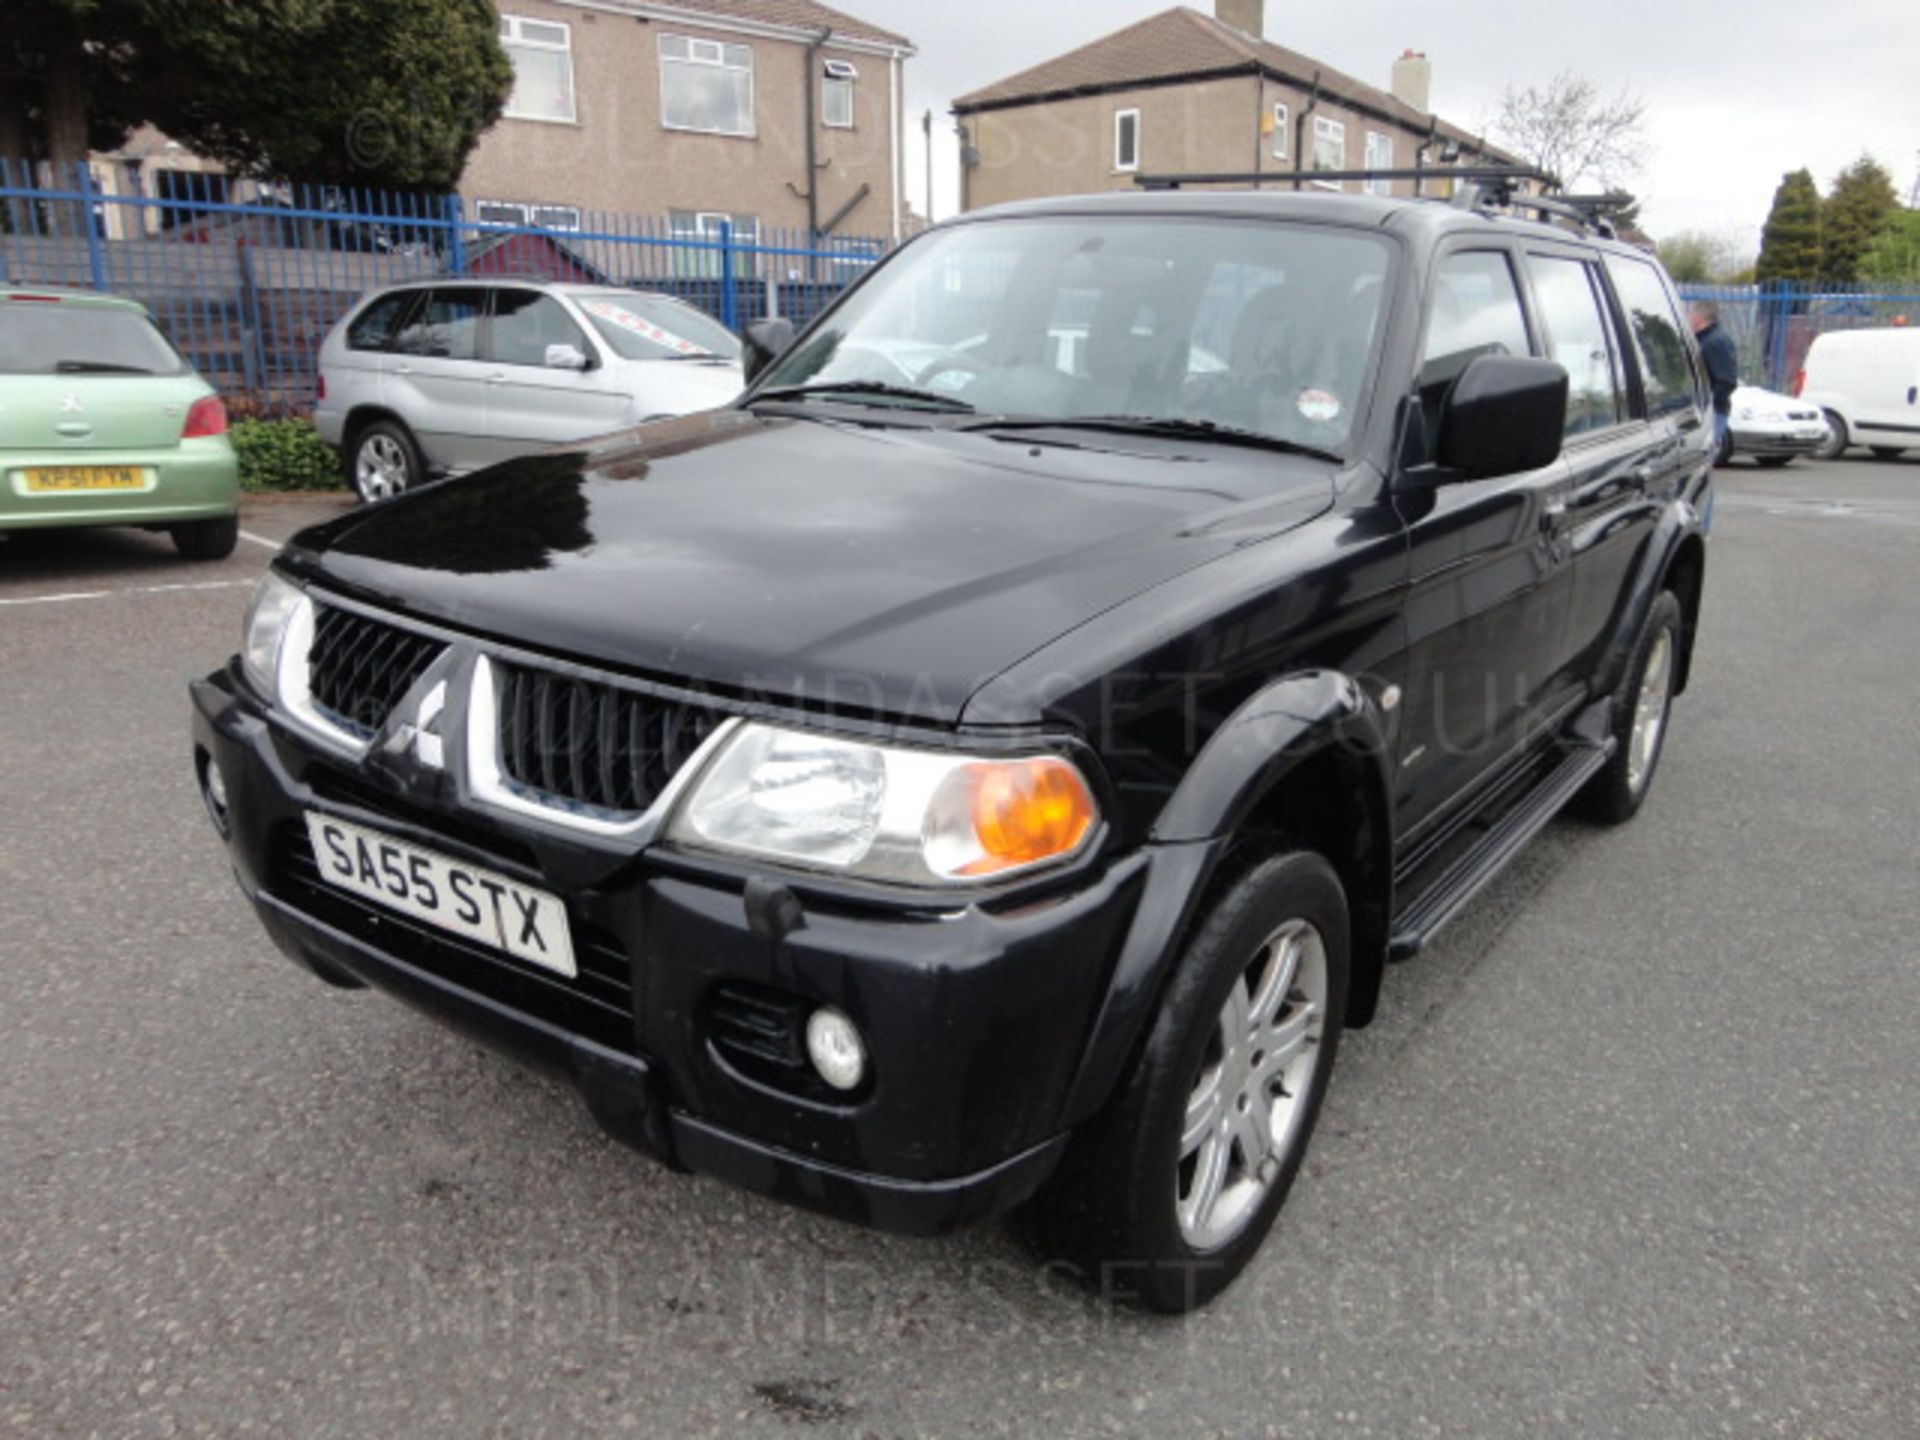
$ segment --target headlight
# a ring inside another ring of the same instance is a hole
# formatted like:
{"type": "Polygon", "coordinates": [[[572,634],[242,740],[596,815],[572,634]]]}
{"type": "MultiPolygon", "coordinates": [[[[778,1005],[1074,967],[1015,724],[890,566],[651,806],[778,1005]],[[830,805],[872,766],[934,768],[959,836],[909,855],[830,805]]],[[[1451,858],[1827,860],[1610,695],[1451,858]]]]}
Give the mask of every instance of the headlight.
{"type": "Polygon", "coordinates": [[[270,571],[257,587],[246,618],[242,651],[243,667],[247,677],[262,696],[276,696],[280,653],[289,625],[304,599],[301,590],[270,571]]]}
{"type": "Polygon", "coordinates": [[[1098,811],[1085,779],[1069,760],[1050,754],[1002,759],[882,747],[821,735],[752,724],[742,727],[697,783],[669,826],[668,839],[678,844],[895,883],[944,886],[1001,877],[1070,858],[1081,851],[1097,829],[1098,811]]]}

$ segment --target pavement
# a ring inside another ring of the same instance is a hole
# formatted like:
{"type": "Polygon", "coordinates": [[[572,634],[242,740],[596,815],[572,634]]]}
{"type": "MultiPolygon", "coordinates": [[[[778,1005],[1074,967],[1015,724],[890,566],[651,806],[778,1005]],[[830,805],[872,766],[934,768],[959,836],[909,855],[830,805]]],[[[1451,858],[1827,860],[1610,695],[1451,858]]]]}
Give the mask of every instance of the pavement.
{"type": "Polygon", "coordinates": [[[1037,1436],[1904,1437],[1920,1434],[1920,874],[1913,839],[1920,783],[1910,723],[1920,691],[1920,458],[1723,470],[1694,688],[1679,702],[1655,793],[1636,822],[1614,831],[1559,821],[1418,960],[1389,973],[1379,1021],[1348,1039],[1303,1177],[1254,1269],[1206,1313],[1171,1322],[1108,1306],[1033,1266],[1001,1226],[933,1243],[875,1235],[658,1168],[603,1138],[569,1093],[378,996],[330,991],[277,958],[236,894],[189,777],[184,687],[235,649],[246,592],[283,536],[340,508],[333,500],[256,503],[231,561],[188,565],[160,537],[109,532],[0,542],[0,1435],[10,1437],[1037,1436]]]}

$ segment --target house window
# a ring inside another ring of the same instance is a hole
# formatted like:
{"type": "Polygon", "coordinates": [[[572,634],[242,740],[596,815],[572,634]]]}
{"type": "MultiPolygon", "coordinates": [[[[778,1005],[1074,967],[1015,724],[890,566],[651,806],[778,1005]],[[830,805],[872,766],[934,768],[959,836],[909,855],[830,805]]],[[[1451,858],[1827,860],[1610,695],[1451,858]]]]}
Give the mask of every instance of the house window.
{"type": "Polygon", "coordinates": [[[475,202],[474,213],[478,223],[530,227],[558,231],[575,232],[581,229],[581,212],[574,207],[480,200],[475,202]]]}
{"type": "MultiPolygon", "coordinates": [[[[669,213],[669,232],[675,240],[717,242],[723,239],[723,226],[731,223],[733,246],[756,246],[759,241],[758,219],[754,215],[674,210],[669,213]]],[[[675,247],[671,262],[674,276],[681,278],[720,278],[723,274],[723,256],[718,249],[686,248],[675,247]]],[[[735,276],[757,276],[759,256],[735,252],[733,263],[735,276]]]]}
{"type": "Polygon", "coordinates": [[[576,119],[569,25],[502,15],[500,23],[500,40],[514,67],[515,82],[503,112],[509,118],[569,123],[576,119]]]}
{"type": "Polygon", "coordinates": [[[1136,171],[1139,167],[1140,112],[1137,108],[1118,111],[1115,116],[1114,164],[1117,171],[1136,171]]]}
{"type": "MultiPolygon", "coordinates": [[[[1346,169],[1345,127],[1342,122],[1315,116],[1312,169],[1337,171],[1346,169]]],[[[1336,189],[1342,188],[1340,182],[1319,182],[1336,189]]]]}
{"type": "MultiPolygon", "coordinates": [[[[1387,133],[1369,131],[1366,136],[1365,167],[1370,170],[1382,170],[1394,168],[1394,147],[1392,137],[1387,133]]],[[[1391,181],[1369,179],[1364,187],[1369,194],[1386,195],[1391,192],[1391,181]]]]}
{"type": "Polygon", "coordinates": [[[1275,159],[1286,160],[1291,152],[1290,120],[1289,107],[1283,103],[1278,103],[1273,106],[1272,141],[1272,154],[1275,159]]]}
{"type": "Polygon", "coordinates": [[[830,128],[853,129],[855,124],[854,84],[857,78],[857,71],[852,64],[842,61],[827,61],[822,85],[822,115],[824,125],[830,128]]]}
{"type": "Polygon", "coordinates": [[[662,117],[665,128],[750,137],[755,133],[752,56],[751,47],[663,33],[660,37],[662,117]]]}

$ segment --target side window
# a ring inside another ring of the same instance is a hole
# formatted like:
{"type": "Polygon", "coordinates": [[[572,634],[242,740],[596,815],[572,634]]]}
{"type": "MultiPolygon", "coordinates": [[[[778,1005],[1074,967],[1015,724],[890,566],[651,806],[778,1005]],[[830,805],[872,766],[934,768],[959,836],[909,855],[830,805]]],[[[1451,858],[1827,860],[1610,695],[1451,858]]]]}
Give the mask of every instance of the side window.
{"type": "Polygon", "coordinates": [[[348,349],[356,351],[382,351],[388,348],[408,307],[416,299],[417,292],[403,290],[381,297],[363,309],[349,324],[346,339],[348,349]]]}
{"type": "Polygon", "coordinates": [[[1693,362],[1685,338],[1687,330],[1670,294],[1650,263],[1610,254],[1605,264],[1629,323],[1650,417],[1686,410],[1694,403],[1696,380],[1693,362]]]}
{"type": "Polygon", "coordinates": [[[588,357],[594,353],[580,329],[557,301],[538,292],[510,289],[495,291],[495,306],[489,329],[488,358],[500,364],[540,367],[545,365],[548,346],[571,345],[588,357]]]}
{"type": "Polygon", "coordinates": [[[415,310],[396,338],[393,348],[400,353],[419,357],[467,360],[476,359],[478,331],[487,293],[481,288],[434,289],[415,310]]]}
{"type": "Polygon", "coordinates": [[[1625,416],[1624,398],[1617,361],[1609,337],[1609,326],[1596,287],[1597,277],[1586,262],[1569,258],[1529,255],[1527,263],[1549,343],[1548,356],[1563,366],[1569,375],[1567,434],[1572,435],[1605,428],[1620,422],[1625,416]]]}
{"type": "Polygon", "coordinates": [[[1507,255],[1497,251],[1465,251],[1448,255],[1436,267],[1417,389],[1429,436],[1433,436],[1447,391],[1473,360],[1485,355],[1527,356],[1532,351],[1519,289],[1507,255]]]}

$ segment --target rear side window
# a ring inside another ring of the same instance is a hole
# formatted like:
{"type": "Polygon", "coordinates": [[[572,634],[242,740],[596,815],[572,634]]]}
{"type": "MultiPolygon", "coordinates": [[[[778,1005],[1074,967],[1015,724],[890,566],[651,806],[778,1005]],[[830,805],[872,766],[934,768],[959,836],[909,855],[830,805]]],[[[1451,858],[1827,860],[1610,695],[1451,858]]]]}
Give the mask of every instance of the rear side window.
{"type": "Polygon", "coordinates": [[[1645,391],[1648,415],[1657,416],[1687,409],[1694,403],[1696,382],[1694,369],[1685,338],[1686,328],[1670,294],[1650,263],[1610,254],[1605,262],[1628,322],[1645,391]]]}
{"type": "Polygon", "coordinates": [[[31,375],[178,375],[188,367],[147,316],[136,310],[61,301],[0,301],[0,374],[31,375]]]}
{"type": "Polygon", "coordinates": [[[417,291],[400,291],[381,297],[363,309],[349,324],[346,340],[348,348],[355,351],[383,351],[389,348],[408,308],[416,298],[417,291]]]}
{"type": "Polygon", "coordinates": [[[1609,327],[1592,268],[1583,261],[1555,256],[1529,255],[1528,266],[1549,343],[1549,356],[1565,368],[1569,377],[1567,433],[1571,435],[1607,428],[1622,421],[1625,411],[1619,368],[1609,335],[1609,327]]]}
{"type": "Polygon", "coordinates": [[[486,291],[476,287],[433,289],[412,314],[396,338],[393,348],[403,354],[425,358],[472,360],[478,356],[478,333],[486,302],[486,291]]]}
{"type": "Polygon", "coordinates": [[[495,292],[495,307],[489,330],[489,358],[499,363],[520,366],[544,366],[549,345],[570,345],[589,357],[592,353],[585,336],[557,301],[532,291],[502,290],[495,292]]]}

